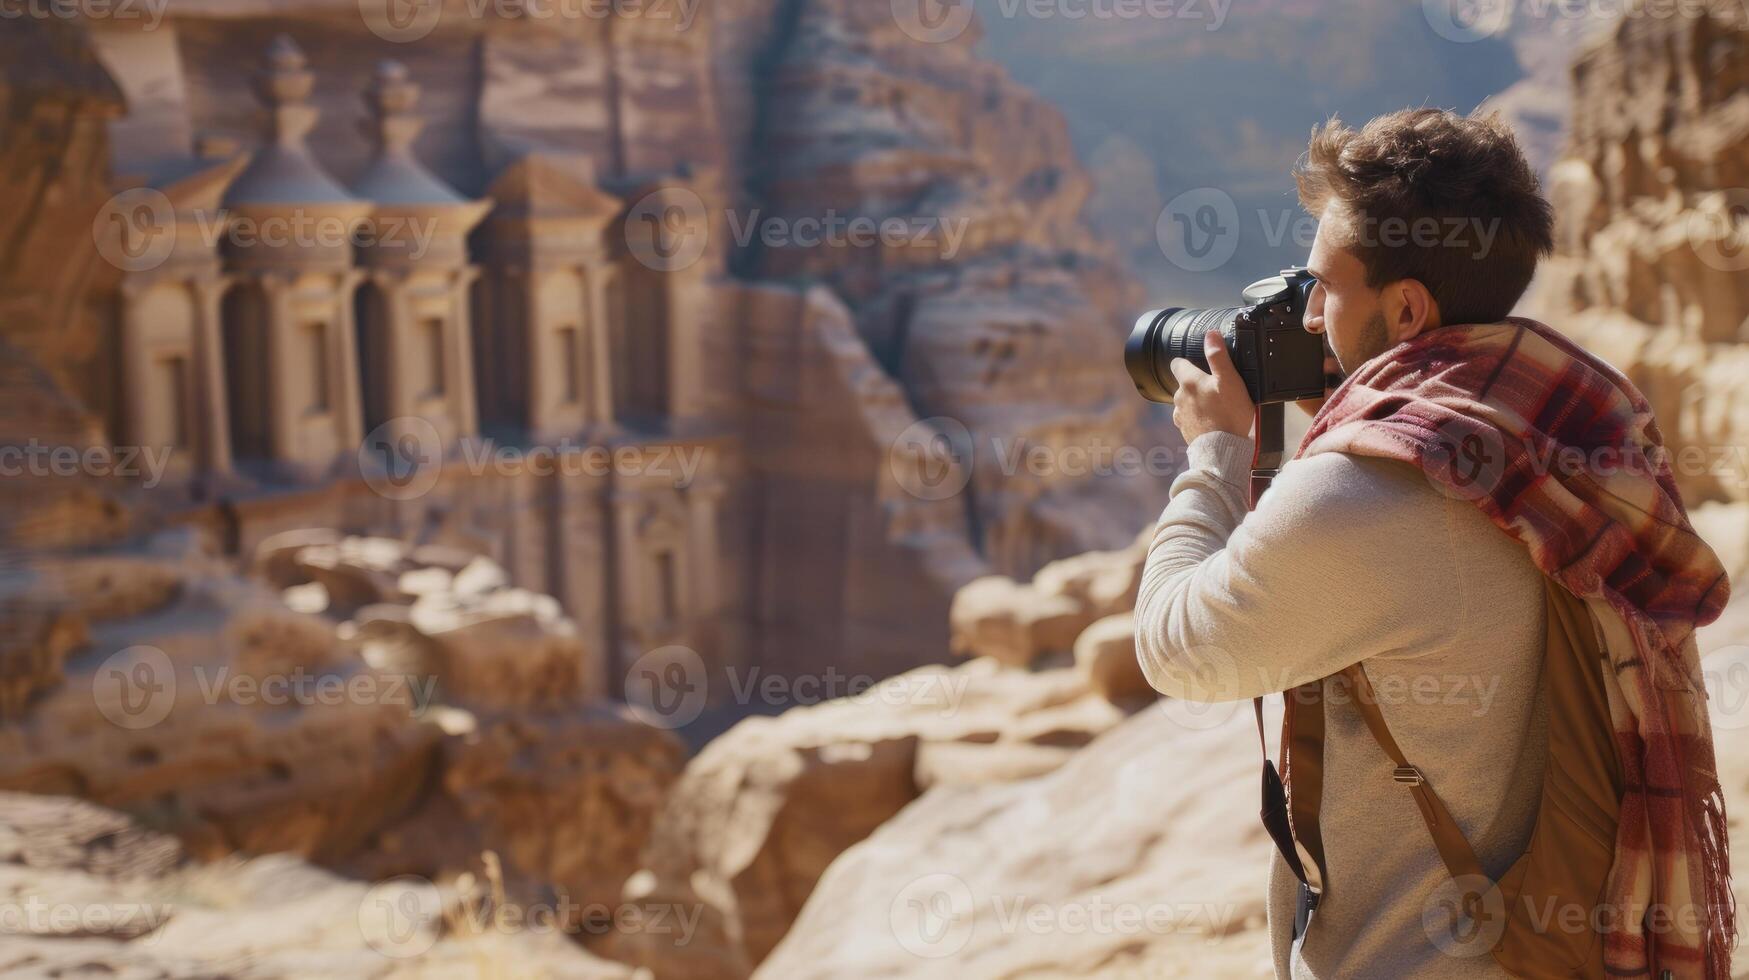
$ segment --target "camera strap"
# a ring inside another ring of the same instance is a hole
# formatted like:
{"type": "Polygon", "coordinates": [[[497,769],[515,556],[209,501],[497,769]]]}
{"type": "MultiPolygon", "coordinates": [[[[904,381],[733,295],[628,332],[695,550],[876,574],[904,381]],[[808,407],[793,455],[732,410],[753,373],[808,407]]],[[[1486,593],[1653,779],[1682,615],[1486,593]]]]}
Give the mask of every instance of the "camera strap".
{"type": "MultiPolygon", "coordinates": [[[[1299,906],[1294,924],[1294,938],[1301,936],[1319,902],[1326,877],[1318,822],[1318,811],[1322,793],[1322,744],[1324,736],[1323,686],[1321,680],[1284,693],[1280,771],[1269,758],[1261,697],[1254,698],[1254,714],[1263,758],[1261,820],[1288,868],[1300,882],[1299,906]],[[1290,773],[1294,792],[1290,794],[1290,773]]],[[[1284,463],[1284,404],[1273,403],[1259,406],[1255,418],[1255,447],[1251,470],[1249,508],[1254,509],[1284,463]]]]}
{"type": "Polygon", "coordinates": [[[1283,464],[1285,436],[1284,404],[1278,402],[1257,406],[1254,421],[1255,439],[1248,502],[1249,509],[1254,509],[1283,464]]]}

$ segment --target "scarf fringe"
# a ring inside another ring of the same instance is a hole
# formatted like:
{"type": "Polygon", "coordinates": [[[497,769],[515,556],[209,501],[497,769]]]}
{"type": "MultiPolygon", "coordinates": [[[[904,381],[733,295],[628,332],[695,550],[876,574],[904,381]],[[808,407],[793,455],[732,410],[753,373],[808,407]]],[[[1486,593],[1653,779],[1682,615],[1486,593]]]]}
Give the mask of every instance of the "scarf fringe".
{"type": "Polygon", "coordinates": [[[1689,809],[1704,879],[1705,896],[1708,907],[1702,938],[1709,976],[1724,980],[1731,976],[1731,959],[1737,936],[1736,910],[1730,871],[1727,822],[1722,787],[1711,771],[1703,773],[1697,764],[1691,771],[1691,775],[1703,775],[1708,781],[1703,792],[1689,794],[1689,809]]]}

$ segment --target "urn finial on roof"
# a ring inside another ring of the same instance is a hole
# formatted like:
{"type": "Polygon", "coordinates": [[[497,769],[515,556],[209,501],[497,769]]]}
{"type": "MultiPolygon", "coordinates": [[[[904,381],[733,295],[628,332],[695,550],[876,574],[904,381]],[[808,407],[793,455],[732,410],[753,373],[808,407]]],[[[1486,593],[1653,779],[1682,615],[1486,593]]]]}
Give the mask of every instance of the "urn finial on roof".
{"type": "Polygon", "coordinates": [[[314,86],[314,75],[307,67],[307,58],[289,35],[279,34],[267,48],[267,67],[256,77],[256,94],[270,113],[270,138],[283,144],[302,141],[317,119],[317,111],[306,104],[314,86]]]}
{"type": "Polygon", "coordinates": [[[401,151],[409,147],[423,127],[423,120],[412,114],[420,95],[420,88],[409,80],[407,69],[399,62],[387,60],[378,63],[372,84],[365,92],[364,99],[372,119],[365,124],[366,133],[375,137],[381,150],[401,151]]]}
{"type": "Polygon", "coordinates": [[[412,146],[424,126],[424,120],[414,113],[420,94],[420,87],[411,80],[406,67],[397,61],[386,60],[378,63],[371,83],[362,96],[370,116],[362,124],[363,131],[375,142],[375,153],[371,162],[352,187],[354,194],[381,204],[404,205],[458,205],[469,202],[425,167],[412,152],[412,146]]]}
{"type": "Polygon", "coordinates": [[[470,201],[424,165],[412,149],[425,121],[414,112],[421,91],[402,64],[394,61],[381,61],[362,97],[369,115],[361,127],[376,146],[371,161],[350,187],[353,194],[372,203],[385,226],[430,228],[430,241],[409,243],[390,236],[363,251],[365,261],[375,266],[422,262],[432,266],[466,264],[466,236],[491,207],[491,201],[470,201]]]}
{"type": "Polygon", "coordinates": [[[265,66],[255,77],[254,91],[267,113],[261,148],[254,155],[248,167],[226,193],[225,205],[295,205],[316,206],[353,203],[353,199],[314,159],[304,141],[321,115],[318,109],[308,103],[316,81],[303,52],[289,36],[282,33],[271,42],[265,53],[265,66]]]}

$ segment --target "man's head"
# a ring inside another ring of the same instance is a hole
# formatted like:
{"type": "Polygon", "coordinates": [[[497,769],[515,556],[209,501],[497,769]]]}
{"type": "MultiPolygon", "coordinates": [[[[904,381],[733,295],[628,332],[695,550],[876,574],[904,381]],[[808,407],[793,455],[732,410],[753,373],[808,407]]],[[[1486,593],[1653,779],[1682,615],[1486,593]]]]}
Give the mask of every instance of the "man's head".
{"type": "Polygon", "coordinates": [[[1334,118],[1313,131],[1308,152],[1294,172],[1302,204],[1320,223],[1307,266],[1318,281],[1308,303],[1306,329],[1325,334],[1345,373],[1390,347],[1443,324],[1496,322],[1505,318],[1528,286],[1539,258],[1552,250],[1552,208],[1539,194],[1538,181],[1509,129],[1496,115],[1463,117],[1445,110],[1415,109],[1377,117],[1356,132],[1334,118]]]}

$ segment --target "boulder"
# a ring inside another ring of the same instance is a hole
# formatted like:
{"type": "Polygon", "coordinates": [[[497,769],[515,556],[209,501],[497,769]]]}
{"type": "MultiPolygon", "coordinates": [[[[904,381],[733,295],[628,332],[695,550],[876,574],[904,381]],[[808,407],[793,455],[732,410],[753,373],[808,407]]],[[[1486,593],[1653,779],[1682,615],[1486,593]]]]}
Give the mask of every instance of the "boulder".
{"type": "Polygon", "coordinates": [[[38,691],[22,712],[7,714],[0,725],[0,789],[75,794],[141,815],[180,835],[197,854],[283,850],[314,857],[344,853],[418,794],[435,754],[437,733],[415,718],[405,684],[371,667],[339,641],[331,622],[291,611],[266,587],[234,577],[210,561],[148,543],[131,551],[44,560],[18,582],[12,607],[58,618],[75,642],[60,651],[57,671],[39,676],[38,691]]]}
{"type": "Polygon", "coordinates": [[[743,977],[778,943],[825,868],[844,850],[868,835],[932,787],[1030,778],[1066,763],[1077,749],[1122,720],[1126,713],[1090,691],[1074,669],[1018,671],[981,658],[957,667],[924,667],[890,679],[846,698],[745,720],[704,748],[688,765],[664,805],[644,854],[645,870],[631,883],[639,900],[708,904],[706,939],[684,947],[650,936],[621,937],[610,948],[615,958],[654,969],[658,976],[743,977]]]}
{"type": "Polygon", "coordinates": [[[1025,667],[1050,654],[1071,652],[1082,632],[1097,619],[1133,609],[1152,529],[1150,525],[1127,549],[1086,553],[1045,564],[1029,583],[1020,583],[1001,575],[984,576],[969,583],[955,595],[950,615],[951,648],[957,655],[985,657],[1010,666],[1025,667]]]}
{"type": "Polygon", "coordinates": [[[1178,725],[1168,711],[1151,709],[1128,719],[1049,774],[1023,782],[948,786],[930,792],[837,859],[822,877],[786,937],[756,971],[755,978],[806,980],[841,976],[1031,978],[1267,975],[1271,971],[1263,905],[1271,845],[1256,817],[1256,749],[1249,712],[1234,712],[1226,724],[1202,730],[1178,725]]]}
{"type": "Polygon", "coordinates": [[[1134,612],[1124,612],[1105,617],[1084,630],[1076,640],[1074,655],[1077,669],[1086,680],[1090,688],[1115,704],[1152,700],[1156,694],[1141,670],[1136,654],[1134,612]]]}
{"type": "Polygon", "coordinates": [[[429,677],[439,686],[432,694],[447,703],[492,711],[512,707],[553,707],[605,696],[605,669],[553,597],[511,586],[503,568],[488,558],[447,546],[410,547],[390,539],[335,536],[332,532],[306,531],[271,536],[256,552],[255,567],[284,590],[287,604],[322,612],[340,622],[340,636],[360,642],[378,665],[396,664],[407,671],[429,677]]]}
{"type": "Polygon", "coordinates": [[[504,588],[490,592],[434,592],[423,595],[410,607],[407,626],[429,642],[435,654],[433,668],[448,702],[497,708],[560,704],[604,695],[604,668],[585,646],[574,623],[562,615],[556,599],[521,589],[504,588]]]}
{"type": "Polygon", "coordinates": [[[1070,651],[1079,632],[1092,621],[1088,606],[1070,596],[1044,593],[1032,584],[1017,583],[1004,576],[985,576],[970,583],[956,593],[950,615],[954,652],[966,656],[985,657],[1011,667],[1028,667],[1045,654],[1070,651]]]}
{"type": "Polygon", "coordinates": [[[406,818],[385,827],[338,864],[366,880],[410,873],[435,878],[468,866],[480,852],[492,851],[500,857],[503,876],[522,894],[539,894],[553,889],[581,906],[614,907],[626,878],[638,871],[655,817],[683,765],[683,745],[673,734],[641,723],[622,706],[592,703],[545,711],[523,709],[481,714],[440,705],[431,712],[433,723],[443,730],[435,781],[406,818]]]}
{"type": "Polygon", "coordinates": [[[1151,522],[1128,548],[1116,551],[1095,551],[1058,560],[1045,565],[1033,576],[1032,583],[1046,593],[1068,596],[1086,604],[1097,618],[1134,608],[1148,546],[1153,539],[1155,528],[1151,522]]]}

